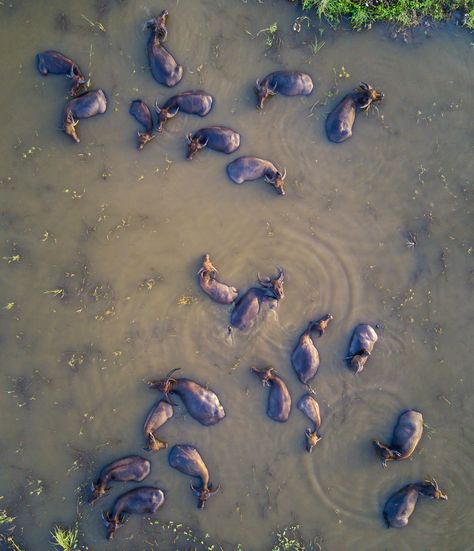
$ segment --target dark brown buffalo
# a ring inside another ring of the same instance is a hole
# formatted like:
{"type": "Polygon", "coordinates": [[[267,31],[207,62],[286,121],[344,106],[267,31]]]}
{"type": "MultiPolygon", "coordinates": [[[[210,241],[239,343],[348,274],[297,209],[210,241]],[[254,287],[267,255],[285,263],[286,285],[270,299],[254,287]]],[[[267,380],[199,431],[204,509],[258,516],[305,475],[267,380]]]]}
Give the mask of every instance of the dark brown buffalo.
{"type": "Polygon", "coordinates": [[[143,132],[138,131],[137,146],[139,150],[142,150],[145,144],[152,140],[155,136],[153,132],[153,118],[150,109],[146,103],[139,99],[132,101],[129,112],[137,121],[138,123],[142,125],[145,131],[143,132]]]}
{"type": "Polygon", "coordinates": [[[200,478],[201,480],[201,488],[195,488],[192,483],[190,485],[193,492],[199,497],[198,508],[202,509],[209,498],[218,492],[220,485],[213,489],[209,481],[209,474],[208,469],[198,451],[194,446],[185,444],[176,445],[170,450],[168,458],[169,464],[172,467],[187,475],[200,478]]]}
{"type": "Polygon", "coordinates": [[[377,333],[375,331],[369,324],[360,324],[354,329],[349,348],[349,353],[346,358],[349,362],[351,369],[353,369],[356,374],[362,371],[372,351],[374,346],[378,339],[377,333]]]}
{"type": "Polygon", "coordinates": [[[83,95],[69,101],[66,105],[63,116],[63,126],[64,132],[73,138],[77,143],[81,142],[76,132],[76,127],[80,119],[89,118],[105,112],[107,107],[107,102],[106,97],[103,91],[100,89],[98,90],[90,91],[83,95]]]}
{"type": "Polygon", "coordinates": [[[107,528],[107,539],[110,540],[112,539],[116,530],[125,523],[125,514],[153,514],[165,503],[165,495],[162,489],[151,487],[138,487],[127,492],[122,495],[116,500],[110,513],[104,512],[102,515],[107,528]]]}
{"type": "Polygon", "coordinates": [[[148,447],[144,449],[148,451],[158,451],[161,449],[165,449],[168,447],[168,443],[155,437],[154,432],[158,430],[169,419],[173,416],[173,407],[167,402],[162,400],[153,406],[148,415],[144,424],[144,434],[147,439],[148,447]]]}
{"type": "Polygon", "coordinates": [[[204,148],[207,147],[216,151],[228,154],[232,153],[238,149],[240,145],[240,135],[235,131],[227,127],[217,126],[212,126],[214,127],[203,128],[194,133],[194,135],[188,134],[187,136],[188,150],[187,160],[192,160],[193,156],[199,151],[204,148]]]}
{"type": "Polygon", "coordinates": [[[158,114],[158,120],[157,131],[162,132],[164,125],[168,120],[176,115],[180,111],[183,113],[197,115],[204,118],[211,110],[213,103],[213,97],[202,91],[189,91],[173,96],[167,100],[161,108],[156,101],[155,108],[158,114]]]}
{"type": "Polygon", "coordinates": [[[384,518],[388,527],[403,527],[407,525],[417,503],[419,495],[430,497],[436,500],[448,500],[447,495],[443,494],[434,478],[430,480],[409,484],[399,490],[390,497],[385,504],[383,511],[384,518]]]}
{"type": "Polygon", "coordinates": [[[255,157],[248,156],[246,157],[241,157],[228,164],[226,168],[229,178],[237,184],[262,178],[268,183],[274,186],[274,187],[280,195],[285,195],[284,184],[284,180],[286,176],[286,169],[281,173],[272,162],[255,157]]]}
{"type": "Polygon", "coordinates": [[[274,368],[270,367],[265,369],[260,369],[255,367],[251,367],[251,371],[257,375],[261,379],[263,386],[266,386],[270,387],[270,391],[267,408],[267,415],[274,420],[280,422],[285,422],[288,420],[291,410],[291,397],[286,384],[280,376],[275,372],[274,368]]]}
{"type": "Polygon", "coordinates": [[[92,484],[92,492],[89,501],[92,505],[110,489],[108,486],[112,480],[119,481],[132,481],[141,482],[149,475],[151,466],[150,462],[140,456],[132,455],[115,461],[109,464],[102,469],[96,482],[92,484]]]}
{"type": "Polygon", "coordinates": [[[297,408],[305,414],[314,424],[315,427],[313,431],[309,426],[305,431],[306,441],[306,448],[309,454],[319,441],[321,438],[319,431],[321,423],[320,411],[319,404],[311,394],[308,393],[301,397],[297,404],[297,408]]]}
{"type": "Polygon", "coordinates": [[[306,329],[300,337],[298,343],[291,356],[291,363],[299,379],[303,384],[307,384],[316,374],[320,364],[320,360],[319,353],[311,337],[311,332],[316,331],[322,335],[333,317],[332,315],[328,314],[317,321],[311,321],[306,329]]]}
{"type": "Polygon", "coordinates": [[[256,80],[256,91],[258,100],[257,104],[257,108],[262,109],[265,101],[268,96],[272,96],[278,94],[289,96],[310,95],[313,89],[313,82],[309,74],[297,71],[282,70],[271,73],[261,80],[256,80]]]}
{"type": "Polygon", "coordinates": [[[383,99],[384,95],[381,91],[377,91],[370,85],[365,83],[361,83],[360,87],[353,92],[345,96],[339,104],[331,111],[326,120],[326,131],[329,140],[336,143],[340,143],[348,139],[352,136],[352,130],[356,115],[359,110],[367,110],[373,102],[379,101],[383,99]]]}
{"type": "Polygon", "coordinates": [[[163,379],[148,382],[148,388],[156,389],[163,393],[169,402],[169,394],[176,394],[180,397],[189,413],[193,417],[202,424],[207,426],[216,424],[225,417],[225,411],[219,400],[218,396],[211,390],[187,378],[171,378],[171,374],[181,368],[174,369],[163,379]]]}
{"type": "Polygon", "coordinates": [[[272,278],[267,277],[263,280],[258,276],[259,281],[263,288],[250,288],[237,302],[231,314],[230,324],[240,330],[245,330],[251,327],[254,323],[263,305],[267,305],[271,308],[275,308],[280,300],[284,297],[284,291],[283,287],[284,281],[284,273],[280,268],[278,274],[272,278]]]}
{"type": "Polygon", "coordinates": [[[410,457],[415,449],[422,436],[423,430],[423,417],[421,413],[415,410],[408,410],[400,415],[393,432],[392,441],[390,445],[384,444],[375,439],[373,442],[382,459],[382,465],[385,467],[388,461],[398,460],[402,460],[410,457]]]}
{"type": "Polygon", "coordinates": [[[85,90],[86,79],[78,65],[74,61],[57,51],[49,50],[37,54],[37,67],[39,72],[44,75],[55,74],[65,75],[72,80],[72,87],[70,93],[71,96],[76,96],[80,92],[86,91],[85,90]]]}
{"type": "Polygon", "coordinates": [[[225,304],[230,304],[235,301],[238,295],[238,290],[234,287],[221,282],[216,279],[217,271],[211,262],[209,254],[206,254],[203,259],[202,266],[198,273],[200,286],[205,293],[218,303],[225,304]]]}
{"type": "Polygon", "coordinates": [[[171,54],[162,44],[166,39],[167,33],[166,20],[167,22],[168,11],[164,10],[158,18],[153,18],[147,21],[147,28],[151,30],[151,34],[147,44],[147,51],[153,77],[160,84],[170,87],[177,85],[183,77],[183,67],[179,65],[171,54]]]}

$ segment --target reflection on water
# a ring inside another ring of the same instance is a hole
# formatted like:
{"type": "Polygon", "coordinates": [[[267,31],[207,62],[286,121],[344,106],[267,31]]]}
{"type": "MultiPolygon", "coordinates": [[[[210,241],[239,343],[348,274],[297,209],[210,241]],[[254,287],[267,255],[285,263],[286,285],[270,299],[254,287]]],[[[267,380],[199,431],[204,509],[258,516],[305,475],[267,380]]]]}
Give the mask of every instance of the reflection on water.
{"type": "Polygon", "coordinates": [[[156,542],[160,549],[241,545],[246,549],[269,549],[284,526],[299,524],[302,537],[327,549],[468,549],[473,544],[466,528],[472,506],[473,433],[473,378],[470,357],[473,276],[472,235],[472,171],[473,57],[468,35],[453,26],[416,34],[411,45],[391,40],[383,27],[367,33],[333,32],[314,26],[293,32],[297,8],[281,1],[184,0],[166,6],[148,2],[98,1],[31,3],[13,0],[0,6],[4,79],[2,85],[1,249],[2,389],[1,503],[15,518],[17,540],[28,549],[48,549],[54,524],[73,526],[77,518],[83,547],[105,549],[105,529],[99,516],[128,485],[116,486],[96,510],[83,503],[91,481],[103,465],[121,456],[139,453],[152,457],[152,473],[145,483],[165,488],[168,501],[154,520],[189,525],[196,540],[172,540],[183,528],[132,517],[107,549],[145,549],[156,542]],[[168,467],[166,450],[152,455],[143,451],[142,423],[158,395],[143,383],[175,368],[217,391],[228,416],[215,427],[202,427],[180,407],[158,435],[167,442],[197,445],[222,492],[198,512],[186,477],[168,467]],[[311,455],[304,451],[305,418],[295,407],[286,425],[273,422],[265,415],[267,398],[248,368],[273,365],[287,382],[295,404],[304,391],[291,370],[290,353],[307,322],[330,312],[335,319],[318,345],[322,363],[314,383],[321,409],[323,438],[311,455]],[[226,339],[230,307],[215,304],[200,290],[196,274],[207,251],[225,280],[244,291],[256,283],[257,272],[269,276],[279,265],[285,269],[285,299],[251,331],[226,339]],[[34,54],[45,49],[58,49],[78,62],[95,87],[107,91],[108,113],[80,123],[81,144],[76,145],[58,129],[69,84],[63,76],[41,77],[34,66],[34,54]],[[141,153],[135,149],[137,124],[128,113],[130,101],[139,97],[151,104],[188,89],[204,89],[215,97],[214,108],[206,119],[179,114],[141,153]],[[171,92],[154,83],[146,64],[144,21],[165,7],[170,11],[168,46],[185,69],[183,81],[171,92]],[[385,91],[385,100],[355,122],[353,139],[340,146],[327,142],[323,126],[328,111],[362,79],[385,91]],[[450,500],[445,503],[422,502],[404,532],[384,529],[380,512],[387,497],[404,483],[434,475],[450,500]],[[427,427],[412,459],[382,469],[369,442],[392,429],[394,419],[406,407],[422,411],[427,427]],[[312,96],[301,98],[273,97],[257,112],[254,80],[283,67],[309,72],[316,84],[312,96]],[[284,199],[262,180],[235,186],[225,175],[225,165],[239,154],[268,158],[288,170],[284,199]],[[185,162],[185,135],[203,126],[223,124],[242,133],[241,150],[232,157],[205,150],[191,162],[185,162]],[[353,327],[360,321],[378,325],[379,341],[364,371],[356,378],[343,363],[353,327]],[[267,51],[260,30],[277,21],[282,47],[267,51]],[[323,46],[314,56],[315,37],[323,46]]]}

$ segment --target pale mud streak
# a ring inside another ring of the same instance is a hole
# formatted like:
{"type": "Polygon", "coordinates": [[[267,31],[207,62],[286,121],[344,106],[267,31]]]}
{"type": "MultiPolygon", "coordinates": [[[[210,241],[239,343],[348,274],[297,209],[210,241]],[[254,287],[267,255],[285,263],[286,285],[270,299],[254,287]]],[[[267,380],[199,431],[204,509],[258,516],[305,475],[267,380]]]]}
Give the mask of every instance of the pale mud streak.
{"type": "MultiPolygon", "coordinates": [[[[323,550],[362,549],[468,549],[473,546],[467,526],[473,505],[472,488],[472,337],[474,269],[472,242],[472,129],[474,60],[469,36],[455,26],[420,30],[409,44],[391,40],[384,26],[358,33],[303,28],[298,35],[292,29],[298,9],[287,1],[182,0],[167,4],[85,0],[74,2],[11,2],[0,5],[3,80],[0,95],[2,106],[0,190],[0,303],[2,374],[0,379],[1,503],[16,520],[18,541],[28,549],[48,549],[54,524],[72,526],[78,517],[83,547],[104,549],[106,532],[99,516],[128,485],[117,484],[96,510],[83,503],[92,478],[107,462],[136,452],[152,459],[152,473],[145,483],[166,489],[167,502],[156,518],[183,522],[228,549],[240,542],[246,550],[271,549],[274,530],[300,523],[305,538],[320,536],[323,550]],[[191,378],[217,391],[228,416],[218,425],[206,428],[190,417],[177,397],[175,416],[158,431],[158,437],[172,444],[187,443],[197,446],[221,492],[199,512],[187,477],[168,467],[166,450],[147,455],[142,427],[148,411],[161,395],[144,384],[180,366],[177,375],[191,378]],[[249,332],[234,331],[231,343],[226,337],[232,307],[215,304],[200,290],[197,274],[204,253],[210,254],[222,280],[244,292],[281,267],[285,270],[285,295],[275,312],[266,312],[249,332]],[[69,83],[63,76],[40,76],[35,67],[35,53],[54,48],[76,60],[95,88],[103,88],[108,98],[107,114],[79,122],[80,145],[76,145],[59,129],[69,83]],[[298,382],[289,356],[308,322],[328,313],[335,317],[323,337],[315,339],[322,360],[312,385],[321,408],[321,439],[311,455],[305,451],[304,432],[309,422],[295,407],[305,388],[298,382]],[[202,88],[216,98],[208,118],[179,115],[141,153],[136,150],[137,123],[128,113],[130,102],[140,97],[151,106],[177,93],[202,88]],[[409,526],[403,532],[384,529],[381,513],[386,497],[403,485],[430,475],[450,497],[447,503],[420,502],[409,526]],[[351,140],[338,146],[327,141],[323,125],[328,112],[362,80],[385,92],[385,100],[357,119],[351,140]],[[165,8],[170,12],[167,47],[184,68],[184,79],[172,90],[156,84],[147,65],[145,21],[165,8]],[[371,443],[372,438],[389,439],[399,413],[408,408],[421,410],[427,427],[413,458],[382,468],[371,443]],[[256,110],[255,80],[281,68],[309,72],[316,86],[311,97],[271,97],[262,112],[256,110]],[[227,178],[225,166],[242,154],[270,159],[287,170],[285,198],[262,180],[236,185],[227,178]],[[187,163],[185,134],[210,125],[227,125],[242,133],[241,149],[229,156],[206,150],[187,163]],[[288,384],[294,407],[288,422],[280,425],[266,416],[268,391],[249,370],[272,364],[288,384]],[[344,363],[353,329],[361,321],[374,325],[380,338],[362,373],[355,377],[344,363]],[[282,48],[266,51],[262,30],[277,21],[282,48]],[[313,56],[308,44],[316,37],[326,44],[313,56]],[[407,246],[410,232],[416,235],[416,246],[407,246]]],[[[175,549],[172,536],[136,517],[119,530],[107,549],[137,550],[157,540],[159,549],[175,549]]]]}

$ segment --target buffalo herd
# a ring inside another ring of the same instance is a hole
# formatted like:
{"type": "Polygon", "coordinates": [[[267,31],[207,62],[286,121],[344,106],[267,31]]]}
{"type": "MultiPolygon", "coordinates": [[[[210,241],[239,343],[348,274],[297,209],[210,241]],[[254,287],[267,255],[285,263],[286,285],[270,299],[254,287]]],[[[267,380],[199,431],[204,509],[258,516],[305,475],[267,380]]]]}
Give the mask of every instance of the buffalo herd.
{"type": "MultiPolygon", "coordinates": [[[[157,438],[156,433],[173,415],[172,396],[177,395],[192,418],[203,425],[212,426],[224,419],[226,413],[217,394],[208,387],[188,378],[173,376],[178,369],[174,369],[162,379],[148,382],[148,387],[159,391],[163,397],[148,411],[143,430],[148,452],[166,449],[169,444],[157,438]]],[[[218,272],[207,253],[198,274],[199,286],[214,302],[233,306],[227,331],[250,330],[263,310],[276,308],[284,296],[284,271],[280,267],[276,275],[263,278],[257,275],[259,285],[251,287],[242,293],[216,276],[218,272]]],[[[79,120],[105,113],[108,101],[102,89],[88,90],[88,82],[78,64],[58,51],[50,50],[37,54],[37,68],[42,75],[55,74],[64,75],[71,81],[70,98],[63,110],[62,129],[77,143],[81,142],[76,130],[79,120]]],[[[334,316],[328,314],[317,321],[311,321],[298,339],[290,360],[297,379],[310,390],[299,399],[296,407],[314,424],[305,431],[305,447],[310,453],[322,437],[320,433],[321,420],[320,409],[309,383],[318,373],[320,358],[313,335],[322,336],[334,316]]],[[[130,113],[141,126],[137,140],[140,150],[159,133],[163,132],[165,123],[180,112],[204,117],[211,111],[214,97],[203,91],[189,91],[172,96],[160,106],[155,102],[155,122],[153,112],[142,99],[131,101],[130,113]]],[[[339,143],[351,138],[357,112],[368,110],[372,103],[383,100],[384,94],[366,83],[361,83],[359,88],[348,94],[332,109],[326,120],[326,135],[331,142],[339,143]]],[[[168,11],[164,10],[159,16],[145,22],[150,34],[147,44],[147,53],[152,76],[160,85],[175,87],[183,78],[184,70],[164,45],[168,34],[167,25],[168,11]]],[[[140,485],[117,498],[110,512],[103,513],[109,540],[123,523],[127,514],[154,514],[165,502],[164,490],[140,485]]],[[[402,460],[411,456],[422,436],[423,416],[419,411],[409,410],[401,413],[394,429],[391,443],[372,442],[385,467],[388,461],[402,460]]],[[[393,494],[385,503],[383,516],[388,527],[401,527],[407,524],[420,495],[443,500],[448,499],[433,479],[408,484],[393,494]]],[[[211,485],[208,469],[198,450],[193,445],[177,444],[169,452],[168,461],[170,466],[189,476],[200,480],[199,486],[190,485],[201,509],[218,488],[211,485]]],[[[273,95],[306,96],[312,93],[313,83],[310,75],[298,71],[280,70],[256,81],[257,108],[263,109],[265,101],[273,95]]],[[[93,485],[89,501],[92,505],[107,492],[112,481],[142,481],[150,474],[151,462],[135,454],[117,460],[104,467],[93,485]]],[[[237,184],[262,178],[274,187],[278,194],[285,195],[284,184],[286,170],[280,170],[273,162],[252,156],[236,158],[226,166],[228,177],[237,184]]],[[[286,383],[273,367],[251,367],[251,371],[269,388],[267,415],[278,423],[287,421],[291,411],[292,399],[286,383]]],[[[228,154],[233,153],[240,147],[240,134],[227,126],[203,127],[187,137],[189,161],[201,149],[207,148],[228,154]]],[[[353,331],[346,360],[354,373],[361,373],[372,353],[379,336],[371,325],[361,322],[353,331]]]]}

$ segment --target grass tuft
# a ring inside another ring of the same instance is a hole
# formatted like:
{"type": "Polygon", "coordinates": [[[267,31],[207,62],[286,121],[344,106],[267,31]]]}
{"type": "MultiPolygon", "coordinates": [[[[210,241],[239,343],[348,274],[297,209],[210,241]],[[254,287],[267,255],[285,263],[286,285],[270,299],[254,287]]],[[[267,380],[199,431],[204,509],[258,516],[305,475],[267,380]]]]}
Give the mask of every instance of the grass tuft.
{"type": "Polygon", "coordinates": [[[315,10],[318,16],[325,19],[333,26],[338,24],[344,18],[349,19],[354,29],[370,28],[374,22],[385,22],[393,24],[402,29],[419,25],[426,19],[431,19],[435,21],[443,21],[457,15],[459,21],[470,30],[474,30],[474,0],[330,0],[301,0],[302,8],[308,10],[315,10]]]}
{"type": "Polygon", "coordinates": [[[77,524],[75,527],[70,529],[66,528],[62,528],[59,526],[55,526],[51,533],[53,540],[52,544],[64,551],[72,551],[77,549],[78,541],[78,529],[77,524]]]}

